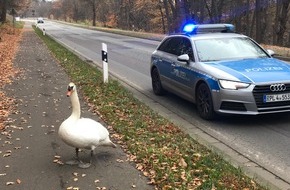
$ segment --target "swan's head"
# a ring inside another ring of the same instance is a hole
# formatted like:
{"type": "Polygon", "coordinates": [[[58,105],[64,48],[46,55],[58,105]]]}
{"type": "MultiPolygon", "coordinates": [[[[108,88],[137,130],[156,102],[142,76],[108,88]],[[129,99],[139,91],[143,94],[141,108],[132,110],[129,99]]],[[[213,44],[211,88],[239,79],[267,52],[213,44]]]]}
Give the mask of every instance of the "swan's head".
{"type": "Polygon", "coordinates": [[[75,84],[71,82],[72,83],[69,83],[68,87],[67,91],[68,89],[67,93],[67,97],[71,96],[71,95],[75,90],[76,92],[76,85],[75,84]]]}

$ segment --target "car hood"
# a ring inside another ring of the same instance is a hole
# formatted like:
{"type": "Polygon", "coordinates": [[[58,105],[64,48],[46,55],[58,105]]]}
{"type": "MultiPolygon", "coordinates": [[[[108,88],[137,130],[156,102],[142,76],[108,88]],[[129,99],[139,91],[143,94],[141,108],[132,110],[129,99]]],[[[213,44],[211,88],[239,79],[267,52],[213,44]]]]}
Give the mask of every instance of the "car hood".
{"type": "Polygon", "coordinates": [[[258,59],[249,59],[230,61],[220,61],[216,62],[206,63],[207,66],[211,68],[213,76],[220,79],[224,79],[233,80],[252,83],[257,83],[273,81],[285,81],[290,80],[290,65],[285,62],[279,60],[274,58],[260,58],[258,59]]]}

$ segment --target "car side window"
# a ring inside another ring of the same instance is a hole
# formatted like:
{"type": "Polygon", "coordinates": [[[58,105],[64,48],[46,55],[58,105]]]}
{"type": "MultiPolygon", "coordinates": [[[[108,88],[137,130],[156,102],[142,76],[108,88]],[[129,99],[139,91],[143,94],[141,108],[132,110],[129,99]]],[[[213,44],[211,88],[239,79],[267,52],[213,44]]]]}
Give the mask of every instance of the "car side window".
{"type": "Polygon", "coordinates": [[[193,52],[192,47],[190,40],[186,38],[182,38],[182,39],[179,46],[179,51],[181,51],[177,54],[181,55],[184,54],[188,54],[188,55],[192,61],[193,60],[194,60],[193,52]]]}
{"type": "Polygon", "coordinates": [[[162,51],[167,52],[168,47],[167,49],[168,44],[171,39],[172,38],[170,38],[166,39],[163,43],[162,42],[158,48],[159,51],[162,51]]]}
{"type": "Polygon", "coordinates": [[[174,38],[169,38],[162,43],[157,50],[162,51],[179,56],[183,54],[188,54],[191,60],[195,60],[193,58],[193,52],[191,44],[189,39],[182,37],[172,37],[174,38]]]}
{"type": "Polygon", "coordinates": [[[158,50],[166,52],[172,54],[177,55],[178,53],[178,48],[180,43],[180,39],[179,37],[175,37],[173,38],[169,38],[163,42],[159,48],[158,49],[158,50]]]}

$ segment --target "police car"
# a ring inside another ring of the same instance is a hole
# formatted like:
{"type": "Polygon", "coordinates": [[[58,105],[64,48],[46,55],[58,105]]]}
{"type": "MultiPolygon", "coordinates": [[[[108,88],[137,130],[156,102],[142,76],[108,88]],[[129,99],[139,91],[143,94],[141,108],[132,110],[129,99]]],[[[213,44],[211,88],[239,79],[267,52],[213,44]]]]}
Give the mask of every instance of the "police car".
{"type": "Polygon", "coordinates": [[[153,90],[156,95],[162,95],[167,91],[172,92],[196,104],[198,114],[203,118],[209,120],[214,118],[216,113],[227,114],[243,114],[252,115],[283,112],[290,112],[290,66],[285,62],[279,60],[272,57],[274,53],[272,50],[265,50],[256,42],[247,36],[235,33],[235,29],[233,25],[229,24],[211,24],[199,25],[189,24],[184,27],[184,34],[179,34],[169,35],[164,39],[153,53],[151,57],[151,72],[152,86],[153,90]]]}
{"type": "Polygon", "coordinates": [[[43,23],[44,23],[44,19],[42,17],[38,17],[40,18],[37,18],[37,22],[38,24],[43,23]]]}

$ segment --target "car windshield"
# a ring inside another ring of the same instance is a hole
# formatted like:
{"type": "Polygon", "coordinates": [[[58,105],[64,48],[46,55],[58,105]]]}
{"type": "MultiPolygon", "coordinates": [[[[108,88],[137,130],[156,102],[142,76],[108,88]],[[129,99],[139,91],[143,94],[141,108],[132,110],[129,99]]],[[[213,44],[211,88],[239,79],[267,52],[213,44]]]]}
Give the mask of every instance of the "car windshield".
{"type": "Polygon", "coordinates": [[[208,39],[196,40],[195,43],[196,48],[199,59],[199,61],[203,62],[214,61],[219,61],[233,59],[242,59],[255,58],[268,57],[268,56],[259,46],[254,43],[251,39],[243,37],[244,38],[238,37],[234,38],[220,38],[208,39]]]}

